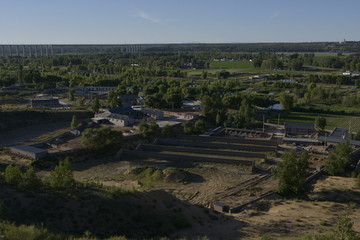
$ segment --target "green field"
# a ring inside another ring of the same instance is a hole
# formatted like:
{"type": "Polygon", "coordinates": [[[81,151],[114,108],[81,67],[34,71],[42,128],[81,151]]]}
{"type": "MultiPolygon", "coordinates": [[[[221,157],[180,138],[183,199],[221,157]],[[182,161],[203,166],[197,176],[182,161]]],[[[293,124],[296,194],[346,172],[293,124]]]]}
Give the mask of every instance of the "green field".
{"type": "MultiPolygon", "coordinates": [[[[226,70],[232,73],[246,73],[250,75],[269,74],[278,74],[289,75],[300,74],[304,75],[313,74],[330,74],[328,73],[337,74],[341,72],[333,69],[321,68],[316,67],[319,71],[300,71],[278,70],[273,70],[269,69],[264,66],[256,69],[251,61],[211,61],[210,64],[210,69],[195,69],[187,70],[189,77],[200,77],[202,72],[206,71],[210,74],[214,74],[220,70],[226,70]]],[[[311,66],[303,66],[306,67],[313,67],[311,66]]]]}
{"type": "MultiPolygon", "coordinates": [[[[344,128],[348,129],[350,124],[351,130],[353,132],[357,132],[360,128],[360,116],[351,115],[345,114],[334,114],[328,113],[330,114],[322,113],[313,113],[293,112],[284,112],[282,115],[280,112],[280,123],[283,123],[288,121],[293,122],[302,122],[315,123],[316,118],[321,116],[326,118],[327,120],[327,124],[326,129],[330,130],[336,127],[344,128]]],[[[271,122],[276,123],[277,123],[277,118],[273,117],[275,118],[270,119],[271,122]]]]}
{"type": "Polygon", "coordinates": [[[250,69],[255,69],[252,62],[248,61],[212,61],[214,62],[210,62],[210,67],[213,69],[241,69],[245,70],[250,69]]]}

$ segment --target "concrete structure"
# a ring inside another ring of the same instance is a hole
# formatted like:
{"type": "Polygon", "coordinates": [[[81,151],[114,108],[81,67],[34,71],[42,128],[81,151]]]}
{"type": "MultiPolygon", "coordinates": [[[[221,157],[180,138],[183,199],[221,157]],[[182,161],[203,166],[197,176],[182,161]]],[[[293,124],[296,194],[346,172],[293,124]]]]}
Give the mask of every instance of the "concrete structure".
{"type": "Polygon", "coordinates": [[[33,147],[32,146],[22,145],[16,145],[18,146],[14,146],[10,147],[10,149],[11,153],[17,155],[35,160],[41,159],[47,156],[48,154],[47,150],[42,149],[33,147]]]}
{"type": "Polygon", "coordinates": [[[115,114],[111,114],[106,117],[109,121],[110,122],[117,126],[125,127],[126,126],[132,126],[134,123],[134,119],[129,116],[125,115],[115,114]]]}
{"type": "Polygon", "coordinates": [[[349,133],[348,129],[340,128],[335,127],[331,133],[330,133],[329,137],[339,138],[344,139],[349,139],[349,133]]]}
{"type": "Polygon", "coordinates": [[[132,126],[135,122],[134,118],[135,118],[139,117],[139,113],[130,107],[126,108],[117,108],[106,110],[102,110],[102,112],[98,114],[95,114],[95,116],[92,120],[97,123],[106,123],[107,121],[117,126],[122,126],[120,127],[128,126],[132,126]]]}
{"type": "Polygon", "coordinates": [[[179,117],[184,119],[189,120],[195,119],[199,117],[201,111],[200,110],[190,109],[175,109],[173,110],[164,110],[164,114],[167,116],[172,116],[179,117]]]}
{"type": "Polygon", "coordinates": [[[80,96],[89,97],[94,93],[107,93],[111,91],[115,91],[116,89],[116,87],[111,87],[93,86],[79,86],[81,87],[76,87],[74,88],[75,92],[74,95],[76,96],[80,96]]]}
{"type": "Polygon", "coordinates": [[[124,94],[126,95],[122,95],[121,98],[122,103],[123,107],[131,107],[131,106],[139,104],[138,99],[139,98],[137,94],[124,94]]]}
{"type": "Polygon", "coordinates": [[[349,141],[350,144],[357,147],[360,146],[360,141],[350,139],[350,134],[348,130],[348,129],[341,128],[337,128],[337,127],[333,129],[329,136],[323,136],[319,137],[319,140],[327,145],[328,143],[335,144],[343,142],[349,141]]]}
{"type": "Polygon", "coordinates": [[[189,109],[200,110],[202,109],[201,102],[202,101],[196,100],[197,101],[193,100],[183,100],[182,103],[184,109],[189,109]]]}
{"type": "Polygon", "coordinates": [[[142,113],[155,120],[163,119],[164,117],[164,112],[160,110],[153,109],[147,108],[141,108],[141,110],[140,110],[142,113]]]}
{"type": "Polygon", "coordinates": [[[307,135],[315,132],[315,124],[313,123],[309,123],[291,122],[285,122],[284,124],[285,130],[285,134],[294,135],[307,135]]]}
{"type": "Polygon", "coordinates": [[[31,99],[30,102],[30,107],[35,108],[35,107],[48,108],[57,108],[61,107],[61,104],[59,103],[59,99],[31,99]]]}
{"type": "Polygon", "coordinates": [[[319,144],[319,140],[315,139],[307,138],[294,138],[284,137],[282,140],[284,141],[282,142],[289,143],[303,144],[308,145],[317,145],[319,144]]]}
{"type": "Polygon", "coordinates": [[[228,206],[225,204],[221,202],[217,201],[218,202],[214,202],[214,204],[213,209],[218,212],[222,213],[225,212],[229,212],[229,206],[228,206]]]}

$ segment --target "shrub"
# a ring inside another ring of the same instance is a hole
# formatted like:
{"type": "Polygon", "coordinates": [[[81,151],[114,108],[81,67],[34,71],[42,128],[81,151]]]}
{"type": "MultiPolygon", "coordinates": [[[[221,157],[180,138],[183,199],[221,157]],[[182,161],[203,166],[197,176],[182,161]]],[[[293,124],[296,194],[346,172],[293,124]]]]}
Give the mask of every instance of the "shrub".
{"type": "Polygon", "coordinates": [[[289,150],[291,151],[286,151],[282,157],[283,161],[278,164],[277,168],[273,170],[274,175],[278,180],[278,191],[282,194],[287,194],[291,193],[298,194],[303,191],[305,185],[305,181],[308,167],[309,163],[309,156],[307,152],[303,151],[299,153],[294,150],[289,150]]]}
{"type": "Polygon", "coordinates": [[[83,133],[82,139],[81,140],[84,147],[91,150],[98,150],[103,148],[108,144],[115,142],[120,142],[122,139],[122,132],[116,131],[109,128],[101,128],[97,129],[87,128],[83,133]]]}
{"type": "Polygon", "coordinates": [[[342,142],[344,143],[339,143],[329,156],[327,161],[325,165],[325,170],[328,174],[333,175],[339,175],[343,174],[346,168],[350,163],[351,159],[350,155],[352,151],[352,149],[349,143],[350,142],[342,142]]]}
{"type": "Polygon", "coordinates": [[[73,176],[73,173],[71,169],[71,163],[69,158],[65,158],[64,160],[59,162],[59,163],[51,174],[50,179],[50,183],[53,188],[61,190],[70,190],[74,188],[76,184],[75,180],[73,176]]]}
{"type": "Polygon", "coordinates": [[[40,179],[36,176],[34,168],[30,167],[23,175],[22,173],[22,180],[19,185],[22,188],[31,189],[35,189],[41,186],[42,183],[40,179]]]}
{"type": "Polygon", "coordinates": [[[19,166],[12,165],[8,165],[5,170],[4,175],[4,179],[7,184],[16,185],[17,185],[21,182],[22,178],[22,174],[21,170],[19,166]]]}

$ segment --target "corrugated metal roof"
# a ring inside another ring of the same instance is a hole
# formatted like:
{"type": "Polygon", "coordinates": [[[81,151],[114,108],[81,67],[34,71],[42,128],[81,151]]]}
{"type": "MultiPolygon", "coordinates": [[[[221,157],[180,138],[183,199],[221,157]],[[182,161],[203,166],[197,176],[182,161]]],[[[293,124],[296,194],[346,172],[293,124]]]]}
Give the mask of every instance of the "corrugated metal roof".
{"type": "Polygon", "coordinates": [[[315,124],[313,123],[309,123],[293,122],[285,122],[285,128],[296,128],[309,129],[313,129],[315,128],[315,124]]]}
{"type": "Polygon", "coordinates": [[[107,118],[111,118],[115,119],[124,120],[129,119],[129,116],[117,114],[111,114],[107,116],[107,118]]]}
{"type": "Polygon", "coordinates": [[[318,138],[320,139],[318,140],[323,141],[337,143],[349,141],[350,144],[353,145],[360,146],[360,141],[354,140],[350,140],[336,137],[326,137],[322,136],[318,138]]]}
{"type": "Polygon", "coordinates": [[[315,139],[305,138],[294,138],[284,137],[283,140],[284,141],[300,142],[315,143],[319,143],[319,140],[315,139]]]}
{"type": "Polygon", "coordinates": [[[27,152],[34,153],[38,153],[47,152],[47,150],[42,149],[30,146],[24,145],[18,145],[10,147],[10,148],[17,150],[25,151],[27,152]]]}

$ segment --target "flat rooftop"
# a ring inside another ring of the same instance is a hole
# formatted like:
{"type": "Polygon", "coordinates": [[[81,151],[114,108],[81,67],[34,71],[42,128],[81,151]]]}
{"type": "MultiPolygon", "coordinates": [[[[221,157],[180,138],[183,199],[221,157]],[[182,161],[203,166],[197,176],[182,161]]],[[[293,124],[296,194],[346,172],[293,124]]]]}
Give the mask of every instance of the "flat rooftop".
{"type": "Polygon", "coordinates": [[[47,152],[47,150],[42,149],[30,146],[24,145],[18,145],[14,146],[11,146],[10,148],[15,150],[19,150],[33,153],[38,153],[47,152]]]}

